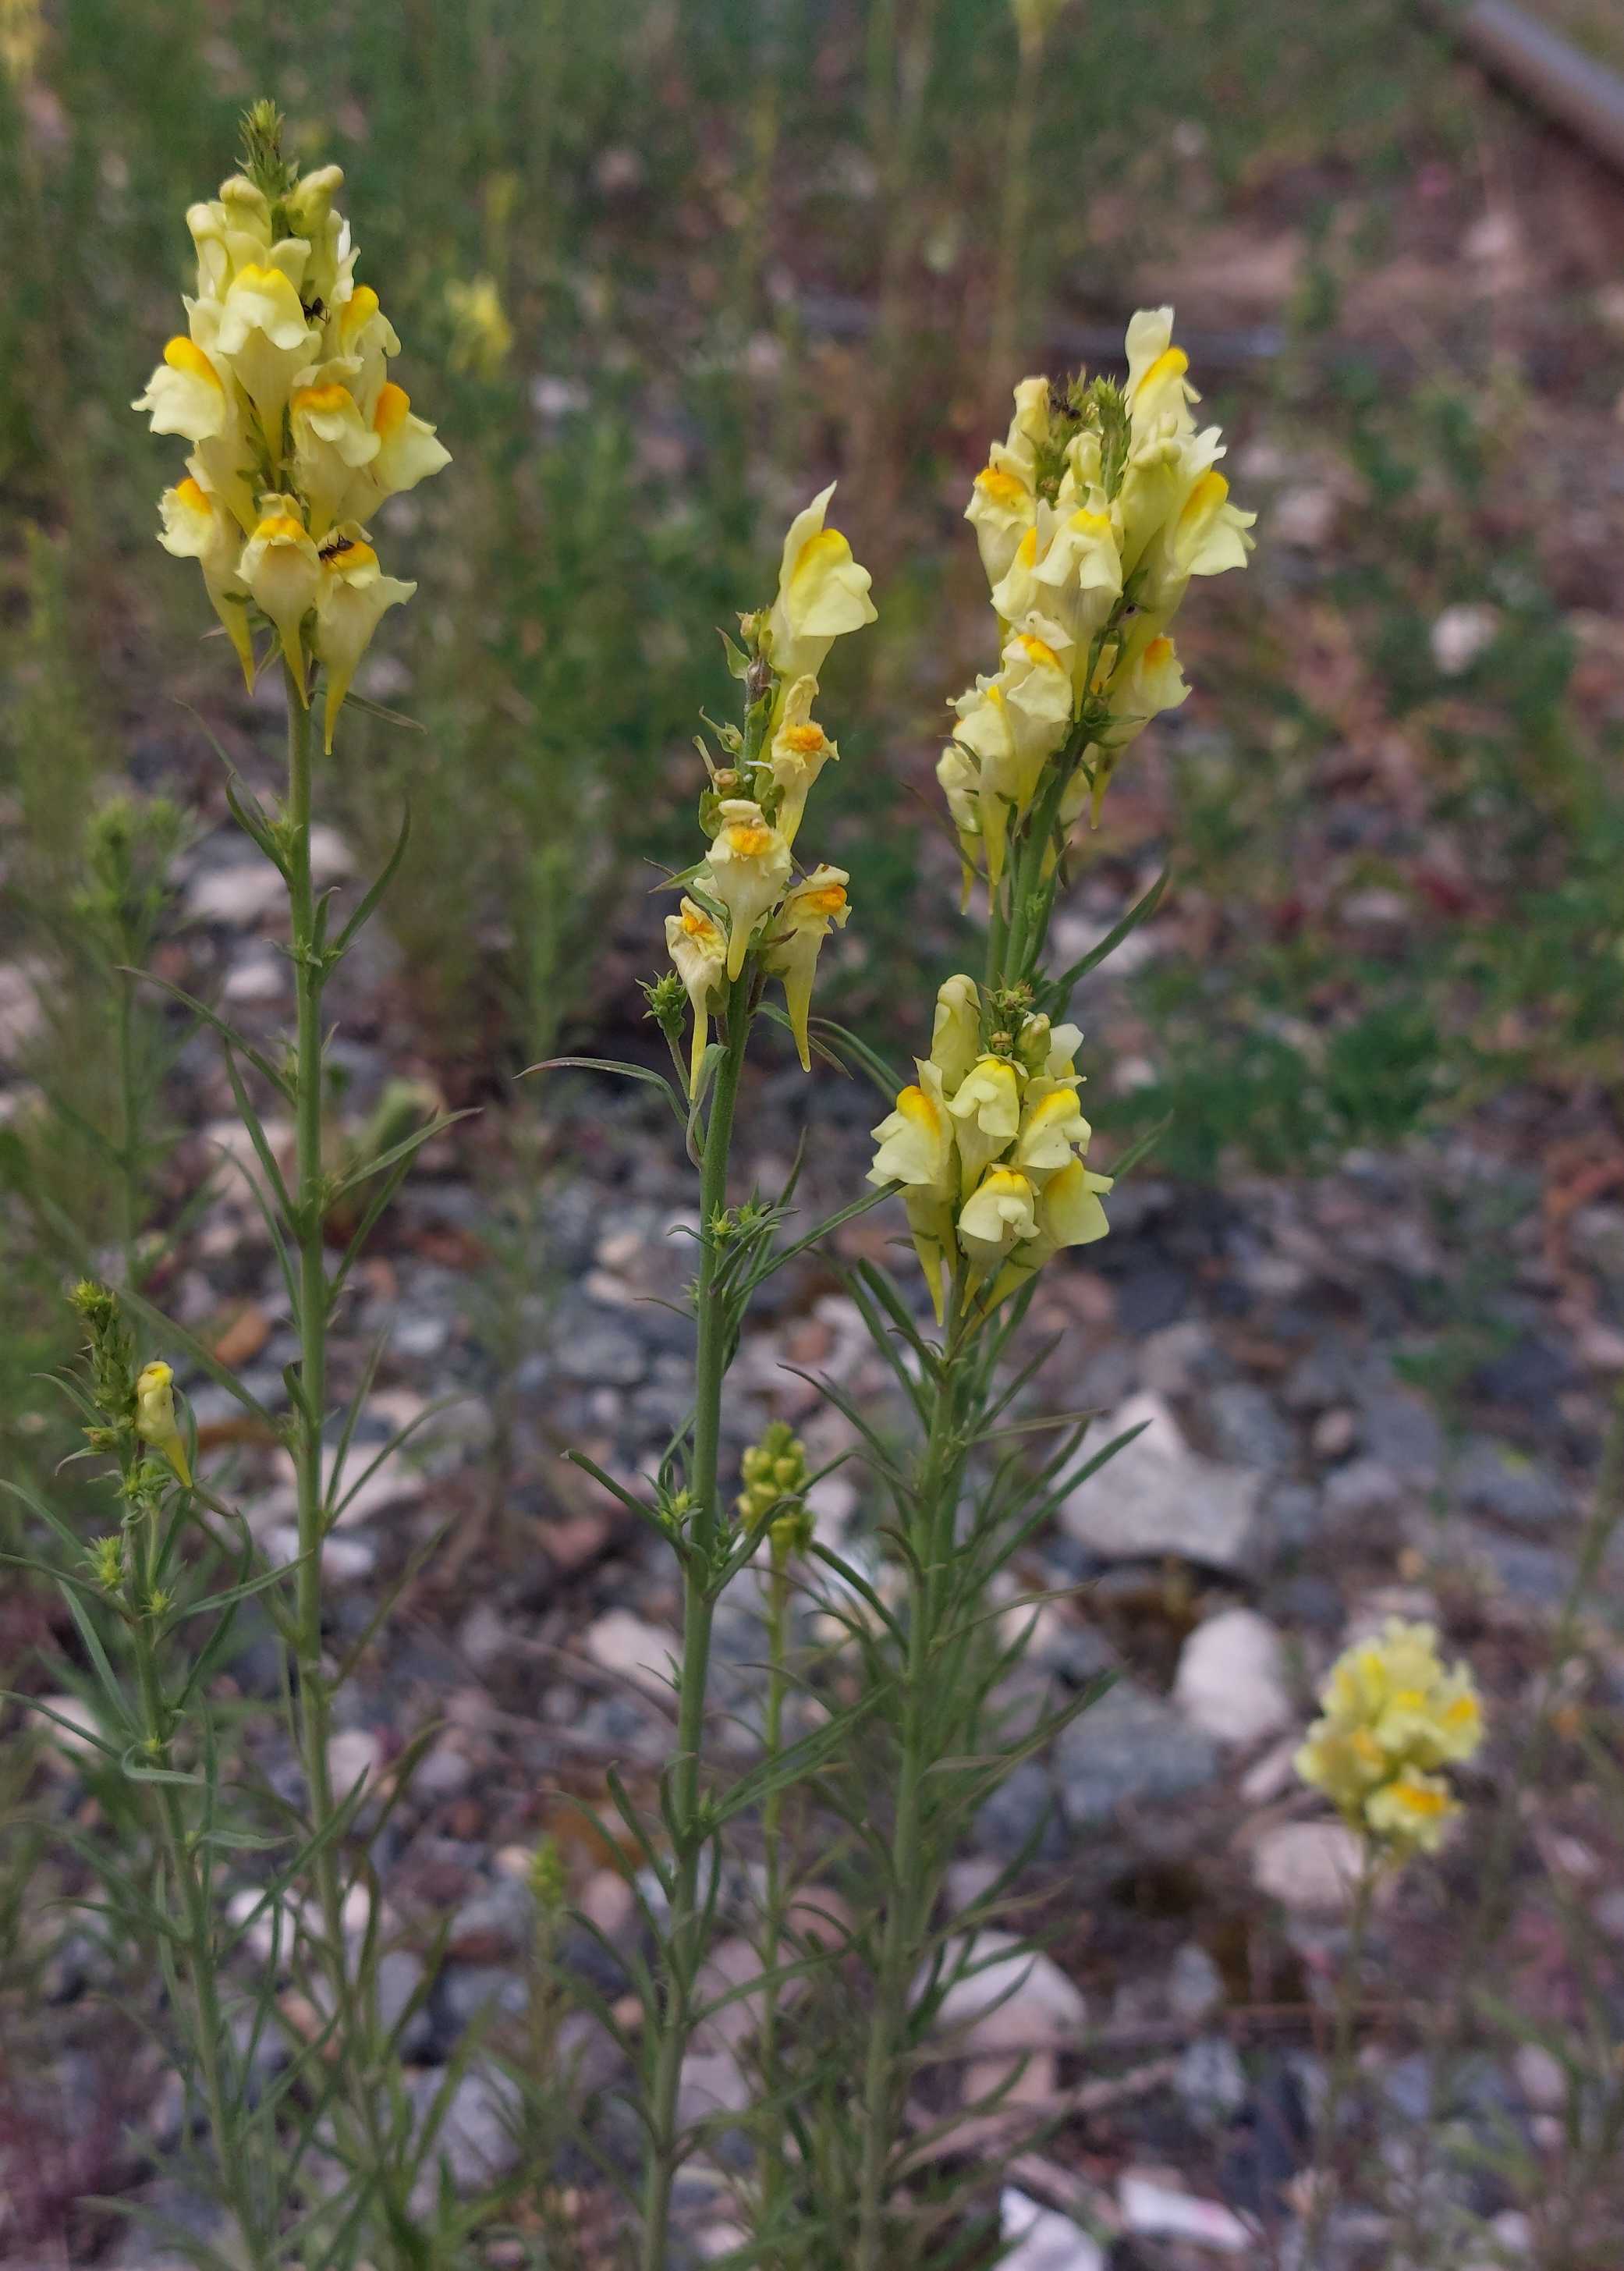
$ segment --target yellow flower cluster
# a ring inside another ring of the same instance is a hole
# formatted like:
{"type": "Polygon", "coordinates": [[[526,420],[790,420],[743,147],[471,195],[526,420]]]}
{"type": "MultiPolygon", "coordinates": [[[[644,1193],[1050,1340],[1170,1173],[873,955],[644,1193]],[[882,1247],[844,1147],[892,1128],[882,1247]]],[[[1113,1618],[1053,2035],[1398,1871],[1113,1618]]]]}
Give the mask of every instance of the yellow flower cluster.
{"type": "Polygon", "coordinates": [[[1026,1013],[1013,1031],[992,1027],[993,1008],[969,976],[947,979],[938,994],[930,1055],[916,1061],[919,1082],[900,1091],[895,1110],[872,1131],[879,1146],[868,1180],[880,1186],[901,1185],[913,1238],[940,1322],[947,1274],[963,1263],[974,1287],[990,1283],[989,1307],[1021,1284],[1056,1251],[1097,1240],[1108,1228],[1101,1200],[1112,1180],[1091,1172],[1084,1162],[1091,1132],[1079,1108],[1075,1054],[1082,1037],[1076,1027],[1026,1013]]]}
{"type": "Polygon", "coordinates": [[[1470,1758],[1482,1741],[1483,1711],[1470,1671],[1464,1664],[1447,1670],[1438,1655],[1435,1628],[1389,1618],[1380,1638],[1354,1643],[1337,1659],[1321,1694],[1322,1713],[1294,1759],[1299,1776],[1330,1797],[1352,1827],[1397,1854],[1437,1849],[1458,1806],[1441,1769],[1470,1758]]]}
{"type": "Polygon", "coordinates": [[[778,592],[771,611],[749,622],[755,652],[746,668],[747,685],[763,689],[752,702],[752,727],[731,752],[741,761],[715,773],[706,810],[711,851],[689,880],[691,892],[665,922],[668,950],[695,1014],[689,1085],[697,1083],[709,1034],[709,1021],[755,949],[764,974],[780,980],[802,1068],[809,1070],[808,1016],[816,964],[823,938],[848,920],[847,871],[823,863],[797,875],[793,849],[810,790],[838,748],[812,715],[822,667],[836,638],[876,620],[868,572],[855,562],[846,536],[824,524],[832,483],[796,516],[785,540],[778,592]]]}
{"type": "Polygon", "coordinates": [[[355,250],[333,201],[343,177],[334,165],[296,177],[280,164],[275,117],[250,114],[250,149],[258,122],[260,164],[223,182],[218,198],[191,206],[186,219],[197,251],[197,295],[186,299],[187,331],[170,339],[136,407],[149,413],[153,432],[182,436],[191,446],[187,478],[162,495],[160,541],[172,555],[197,559],[209,598],[253,681],[252,607],[274,630],[301,701],[309,704],[307,647],[326,673],[325,744],[361,658],[386,609],[411,597],[415,586],[384,574],[364,522],[380,503],[442,469],[450,456],[387,369],[400,344],[372,288],[354,282],[355,250]]]}
{"type": "Polygon", "coordinates": [[[1030,810],[1057,760],[1064,773],[1055,818],[1068,827],[1091,804],[1093,817],[1120,756],[1156,714],[1181,704],[1188,693],[1169,629],[1191,580],[1245,565],[1255,515],[1234,507],[1217,462],[1225,453],[1217,426],[1196,430],[1185,352],[1172,343],[1172,309],[1140,311],[1128,325],[1126,387],[1099,381],[1059,393],[1042,377],[1025,378],[1015,390],[1015,418],[976,480],[965,516],[974,527],[1000,629],[1001,666],[954,703],[959,724],[937,770],[959,837],[967,882],[982,862],[995,885],[1002,874],[1009,823],[1030,810]]]}
{"type": "Polygon", "coordinates": [[[15,86],[24,89],[35,74],[42,42],[43,28],[40,0],[0,0],[0,65],[15,86]]]}

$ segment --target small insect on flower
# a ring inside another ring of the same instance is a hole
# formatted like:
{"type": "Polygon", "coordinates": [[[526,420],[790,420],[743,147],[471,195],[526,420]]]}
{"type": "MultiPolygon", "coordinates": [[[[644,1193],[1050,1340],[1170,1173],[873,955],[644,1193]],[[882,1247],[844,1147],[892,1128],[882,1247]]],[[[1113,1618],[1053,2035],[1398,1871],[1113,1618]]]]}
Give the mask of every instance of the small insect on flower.
{"type": "Polygon", "coordinates": [[[136,1380],[136,1433],[140,1439],[167,1459],[183,1485],[190,1488],[192,1479],[184,1444],[176,1419],[174,1400],[172,1367],[161,1360],[153,1360],[144,1367],[136,1380]]]}

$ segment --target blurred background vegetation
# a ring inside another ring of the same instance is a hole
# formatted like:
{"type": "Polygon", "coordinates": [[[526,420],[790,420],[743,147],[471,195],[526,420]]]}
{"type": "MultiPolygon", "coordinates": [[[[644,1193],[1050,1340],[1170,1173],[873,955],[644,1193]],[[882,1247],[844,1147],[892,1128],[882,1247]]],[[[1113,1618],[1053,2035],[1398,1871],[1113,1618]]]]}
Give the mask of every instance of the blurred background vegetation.
{"type": "MultiPolygon", "coordinates": [[[[485,1100],[557,1037],[628,1023],[656,928],[650,867],[689,823],[697,713],[719,696],[716,629],[763,595],[786,510],[837,473],[841,521],[876,573],[883,625],[836,665],[830,707],[846,758],[817,851],[850,867],[859,915],[836,958],[845,1014],[879,1028],[955,958],[952,873],[930,782],[945,697],[985,662],[976,559],[957,517],[1012,372],[988,366],[998,307],[1011,304],[1023,363],[1105,361],[1135,302],[1173,297],[1242,498],[1263,508],[1257,569],[1201,614],[1194,700],[1145,751],[1076,894],[1084,928],[1176,846],[1179,885],[1103,1026],[1096,1117],[1126,1139],[1173,1109],[1164,1162],[1201,1178],[1249,1165],[1288,1173],[1467,1111],[1616,1105],[1614,1020],[1624,929],[1617,568],[1624,478],[1608,369],[1624,309],[1609,283],[1624,197],[1488,89],[1412,5],[1354,0],[1329,11],[1225,0],[1063,8],[1032,88],[1031,172],[1013,277],[1006,256],[1014,21],[980,0],[473,0],[467,7],[186,4],[186,0],[6,0],[0,93],[0,617],[5,1055],[26,1082],[7,1092],[8,1362],[33,1359],[29,1257],[66,1183],[98,1241],[136,1236],[131,1208],[166,1206],[158,1098],[108,1079],[125,1000],[104,922],[86,918],[91,811],[117,780],[218,817],[212,735],[252,773],[262,721],[206,644],[195,580],[162,571],[151,541],[163,459],[129,404],[168,334],[189,264],[183,211],[228,168],[242,105],[272,92],[309,158],[341,160],[363,257],[408,346],[404,376],[454,451],[455,476],[393,507],[391,548],[423,591],[378,644],[366,689],[424,730],[354,715],[336,770],[333,810],[363,861],[382,858],[409,797],[414,847],[391,902],[391,1011],[453,1101],[485,1100]],[[1515,190],[1531,153],[1551,167],[1538,242],[1515,190]],[[64,1149],[26,1106],[41,1091],[71,1114],[64,1149]]],[[[160,1049],[135,1012],[137,1058],[160,1049]]]]}

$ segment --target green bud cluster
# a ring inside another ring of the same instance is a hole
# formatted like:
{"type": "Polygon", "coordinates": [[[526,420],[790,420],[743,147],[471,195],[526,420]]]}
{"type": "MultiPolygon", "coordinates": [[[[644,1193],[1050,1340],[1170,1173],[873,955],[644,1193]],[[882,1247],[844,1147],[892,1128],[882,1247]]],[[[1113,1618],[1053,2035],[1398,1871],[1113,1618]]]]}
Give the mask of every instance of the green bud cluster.
{"type": "MultiPolygon", "coordinates": [[[[109,1287],[99,1281],[81,1280],[69,1298],[86,1326],[92,1401],[115,1431],[129,1426],[134,1418],[136,1367],[132,1336],[123,1322],[116,1296],[109,1287]]],[[[103,1448],[106,1441],[103,1429],[90,1430],[93,1448],[103,1448]]]]}
{"type": "Polygon", "coordinates": [[[758,1527],[777,1508],[780,1509],[769,1527],[775,1560],[783,1558],[809,1545],[814,1520],[803,1500],[808,1472],[804,1444],[786,1422],[773,1421],[758,1442],[742,1454],[741,1474],[744,1487],[736,1500],[736,1510],[747,1527],[758,1527]]]}
{"type": "Polygon", "coordinates": [[[568,1895],[565,1865],[556,1839],[548,1835],[539,1842],[531,1857],[526,1880],[542,1921],[549,1925],[556,1922],[564,1910],[568,1895]]]}

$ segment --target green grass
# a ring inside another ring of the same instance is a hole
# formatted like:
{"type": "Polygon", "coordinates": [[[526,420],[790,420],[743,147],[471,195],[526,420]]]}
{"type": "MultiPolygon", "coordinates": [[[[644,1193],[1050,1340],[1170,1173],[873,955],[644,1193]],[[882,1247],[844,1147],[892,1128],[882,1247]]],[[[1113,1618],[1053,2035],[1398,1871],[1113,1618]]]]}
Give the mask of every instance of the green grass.
{"type": "MultiPolygon", "coordinates": [[[[697,712],[723,691],[715,630],[765,582],[786,507],[863,447],[867,398],[885,391],[893,461],[842,492],[841,515],[882,576],[883,622],[854,677],[831,688],[846,756],[820,850],[852,869],[860,942],[831,1002],[867,1021],[957,950],[913,882],[926,817],[898,786],[951,689],[989,657],[958,648],[967,562],[956,507],[986,413],[980,368],[1013,40],[1002,10],[967,0],[899,11],[925,88],[912,180],[889,164],[902,83],[880,4],[628,0],[585,12],[548,0],[374,11],[295,4],[220,21],[197,0],[76,0],[48,29],[38,89],[0,122],[0,213],[19,270],[0,316],[0,485],[14,514],[55,530],[78,616],[129,626],[95,644],[101,707],[141,722],[176,682],[211,711],[233,703],[197,591],[150,549],[153,495],[179,462],[126,407],[177,315],[187,262],[183,210],[228,168],[241,104],[266,89],[287,109],[305,154],[341,159],[358,238],[407,346],[402,376],[454,450],[454,468],[387,531],[391,561],[421,586],[380,640],[385,697],[427,729],[408,734],[358,716],[347,726],[337,798],[362,855],[381,860],[408,804],[415,838],[390,911],[426,1044],[475,1090],[585,1016],[605,924],[657,944],[659,903],[641,897],[686,827],[697,712]],[[801,325],[808,296],[875,302],[891,228],[902,229],[904,306],[881,372],[862,334],[831,346],[801,325]],[[474,274],[495,280],[514,331],[505,364],[465,368],[448,291],[474,274]]],[[[1126,305],[1125,262],[1170,252],[1233,214],[1302,225],[1315,242],[1294,316],[1310,360],[1287,359],[1275,414],[1339,449],[1365,495],[1316,594],[1347,623],[1379,702],[1428,740],[1428,806],[1491,884],[1481,906],[1419,922],[1420,956],[1370,954],[1331,920],[1278,920],[1322,792],[1315,766],[1337,728],[1289,672],[1287,599],[1266,564],[1233,610],[1233,651],[1201,656],[1203,697],[1225,731],[1173,760],[1184,874],[1226,907],[1222,952],[1147,972],[1138,993],[1157,1036],[1157,1081],[1118,1116],[1177,1110],[1172,1159],[1210,1174],[1231,1149],[1284,1167],[1354,1141],[1387,1142],[1553,1056],[1573,1074],[1605,1069],[1624,812],[1568,710],[1568,638],[1531,554],[1485,558],[1480,521],[1495,465],[1486,423],[1450,375],[1397,403],[1374,371],[1293,398],[1350,281],[1382,258],[1415,166],[1471,148],[1479,101],[1398,0],[1361,0],[1327,14],[1213,0],[1062,14],[1039,99],[1031,234],[1034,281],[1094,321],[1126,305]],[[1481,597],[1503,607],[1503,632],[1465,686],[1441,687],[1427,638],[1440,607],[1481,597]]],[[[1373,855],[1358,882],[1391,882],[1394,862],[1373,855]]]]}

